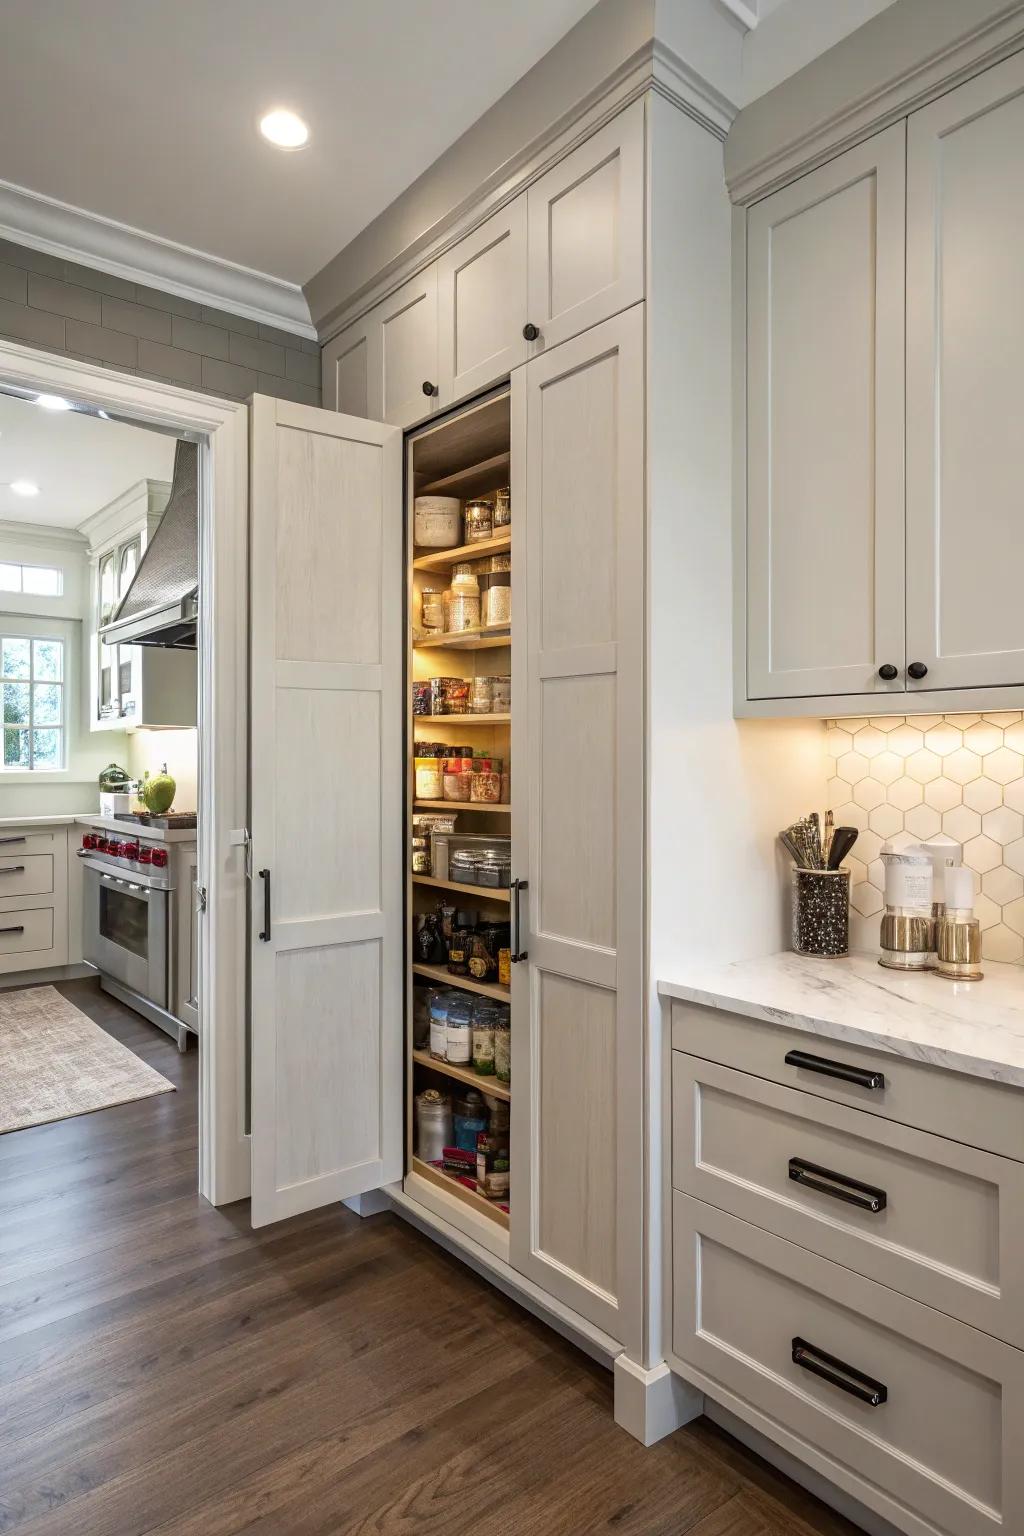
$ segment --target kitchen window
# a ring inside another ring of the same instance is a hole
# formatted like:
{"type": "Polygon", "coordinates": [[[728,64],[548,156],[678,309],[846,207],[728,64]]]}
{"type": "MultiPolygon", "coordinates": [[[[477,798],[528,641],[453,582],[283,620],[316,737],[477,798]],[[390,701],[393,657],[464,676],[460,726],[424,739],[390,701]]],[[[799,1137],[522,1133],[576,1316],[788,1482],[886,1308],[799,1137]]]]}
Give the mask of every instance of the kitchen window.
{"type": "Polygon", "coordinates": [[[28,595],[58,597],[63,594],[63,572],[60,568],[0,561],[0,591],[28,595]]]}
{"type": "Polygon", "coordinates": [[[8,634],[0,637],[0,679],[3,697],[3,769],[10,771],[54,772],[64,768],[66,731],[64,675],[64,642],[60,639],[8,634]]]}

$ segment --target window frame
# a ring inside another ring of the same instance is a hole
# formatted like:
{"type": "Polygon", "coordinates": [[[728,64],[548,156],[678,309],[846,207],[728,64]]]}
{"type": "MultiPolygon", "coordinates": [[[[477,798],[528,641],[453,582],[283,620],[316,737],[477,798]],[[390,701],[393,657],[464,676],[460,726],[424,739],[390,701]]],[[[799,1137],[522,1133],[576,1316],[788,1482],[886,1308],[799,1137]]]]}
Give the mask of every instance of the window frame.
{"type": "Polygon", "coordinates": [[[68,765],[69,718],[68,703],[68,643],[65,637],[52,634],[33,634],[5,624],[0,629],[0,660],[5,641],[26,640],[29,646],[29,674],[27,678],[0,676],[0,688],[9,683],[29,687],[29,711],[27,724],[12,723],[0,718],[0,725],[6,741],[6,729],[15,729],[26,732],[28,741],[28,762],[8,764],[0,754],[0,774],[41,774],[66,772],[68,765]],[[34,723],[35,707],[34,691],[37,684],[57,687],[60,691],[60,717],[58,722],[34,723]],[[59,756],[56,765],[49,763],[39,765],[35,763],[34,731],[49,729],[59,731],[59,756]],[[54,644],[60,648],[60,679],[36,678],[36,646],[40,644],[54,644]]]}
{"type": "Polygon", "coordinates": [[[19,570],[19,584],[18,588],[0,586],[0,592],[10,595],[33,596],[40,596],[52,598],[59,598],[64,596],[64,566],[43,564],[38,562],[0,559],[0,565],[19,570]],[[53,572],[57,577],[57,591],[48,593],[27,592],[24,583],[25,570],[53,572]]]}

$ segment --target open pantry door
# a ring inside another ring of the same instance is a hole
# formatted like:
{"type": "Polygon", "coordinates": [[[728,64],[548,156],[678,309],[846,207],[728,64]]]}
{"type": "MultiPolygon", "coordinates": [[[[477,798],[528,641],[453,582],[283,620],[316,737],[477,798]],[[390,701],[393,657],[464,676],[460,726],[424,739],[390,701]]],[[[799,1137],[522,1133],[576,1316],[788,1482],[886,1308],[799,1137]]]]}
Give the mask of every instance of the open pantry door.
{"type": "Polygon", "coordinates": [[[402,599],[402,433],[397,428],[257,395],[251,402],[251,606],[250,629],[252,885],[251,934],[252,1223],[256,1227],[376,1188],[402,1176],[402,599]]]}

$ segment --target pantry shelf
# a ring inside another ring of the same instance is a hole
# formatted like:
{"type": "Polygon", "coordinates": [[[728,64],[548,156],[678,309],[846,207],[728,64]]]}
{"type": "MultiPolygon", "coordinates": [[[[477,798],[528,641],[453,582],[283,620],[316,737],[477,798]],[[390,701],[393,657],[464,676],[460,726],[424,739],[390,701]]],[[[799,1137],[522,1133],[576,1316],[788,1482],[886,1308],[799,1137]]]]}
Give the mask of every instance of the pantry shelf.
{"type": "Polygon", "coordinates": [[[413,1050],[412,1054],[414,1063],[466,1084],[470,1084],[482,1093],[501,1100],[510,1101],[511,1095],[507,1086],[500,1083],[492,1076],[482,1076],[471,1070],[437,1060],[426,1050],[413,1050]]]}
{"type": "Polygon", "coordinates": [[[465,725],[484,725],[511,724],[511,713],[482,713],[480,714],[414,715],[414,724],[433,724],[440,722],[446,725],[455,725],[460,729],[465,725]]]}
{"type": "Polygon", "coordinates": [[[412,1159],[412,1171],[432,1183],[444,1189],[494,1221],[500,1226],[507,1230],[509,1226],[509,1216],[507,1212],[459,1182],[453,1177],[446,1174],[414,1155],[412,1159]]]}
{"type": "Polygon", "coordinates": [[[442,880],[423,875],[412,875],[412,884],[473,896],[480,900],[488,900],[507,903],[511,900],[508,889],[442,880]]]}
{"type": "Polygon", "coordinates": [[[508,1003],[511,995],[510,988],[496,984],[480,982],[468,977],[457,977],[450,975],[445,966],[437,966],[416,962],[412,967],[414,974],[429,980],[440,986],[457,988],[501,1002],[508,1003]]]}
{"type": "Polygon", "coordinates": [[[511,643],[510,625],[496,630],[478,628],[455,632],[435,633],[413,632],[413,646],[417,649],[445,647],[444,648],[468,650],[496,648],[508,648],[511,643]]]}
{"type": "Polygon", "coordinates": [[[439,550],[416,557],[413,562],[413,570],[436,571],[444,570],[455,563],[511,551],[511,535],[506,533],[489,539],[458,547],[439,550]]]}
{"type": "Polygon", "coordinates": [[[427,799],[417,799],[414,803],[415,809],[446,812],[501,813],[510,813],[512,808],[510,803],[485,803],[437,800],[427,799]]]}
{"type": "Polygon", "coordinates": [[[485,491],[494,490],[508,481],[511,461],[510,452],[501,452],[417,488],[417,495],[446,495],[469,499],[485,491]]]}

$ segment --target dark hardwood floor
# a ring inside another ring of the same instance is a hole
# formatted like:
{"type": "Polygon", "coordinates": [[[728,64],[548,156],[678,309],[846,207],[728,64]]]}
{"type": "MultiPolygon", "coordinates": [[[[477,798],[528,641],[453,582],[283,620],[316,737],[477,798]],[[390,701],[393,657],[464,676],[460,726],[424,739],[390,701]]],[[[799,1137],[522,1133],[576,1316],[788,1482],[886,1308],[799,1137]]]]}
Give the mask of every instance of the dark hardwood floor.
{"type": "Polygon", "coordinates": [[[170,1041],[86,981],[60,987],[75,1004],[177,1084],[179,1092],[0,1137],[0,1532],[30,1536],[223,1536],[242,1531],[268,1536],[391,1536],[473,1532],[475,1536],[565,1536],[596,1531],[632,1536],[848,1536],[855,1531],[703,1420],[647,1451],[613,1425],[610,1376],[390,1214],[363,1221],[339,1207],[253,1234],[246,1204],[215,1211],[196,1196],[197,1054],[180,1057],[170,1041]]]}

